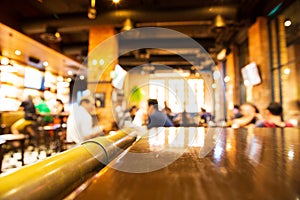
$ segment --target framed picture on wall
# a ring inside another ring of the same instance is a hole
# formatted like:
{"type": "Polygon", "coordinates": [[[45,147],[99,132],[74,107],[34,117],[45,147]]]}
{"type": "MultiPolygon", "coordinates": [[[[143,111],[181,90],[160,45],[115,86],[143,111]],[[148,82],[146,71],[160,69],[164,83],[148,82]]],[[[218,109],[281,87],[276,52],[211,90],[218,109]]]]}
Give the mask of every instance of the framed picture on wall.
{"type": "Polygon", "coordinates": [[[106,96],[104,92],[99,92],[101,93],[95,93],[94,97],[95,99],[95,104],[96,108],[104,108],[105,106],[105,96],[106,96]]]}

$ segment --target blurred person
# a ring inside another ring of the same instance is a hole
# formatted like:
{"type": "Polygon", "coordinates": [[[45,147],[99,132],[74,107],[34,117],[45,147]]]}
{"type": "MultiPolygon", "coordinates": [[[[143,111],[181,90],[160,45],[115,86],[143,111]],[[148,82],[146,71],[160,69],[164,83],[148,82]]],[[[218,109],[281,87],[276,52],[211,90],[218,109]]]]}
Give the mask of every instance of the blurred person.
{"type": "Polygon", "coordinates": [[[266,109],[266,116],[264,120],[260,120],[260,121],[256,123],[255,127],[268,127],[272,128],[279,127],[281,128],[286,127],[293,127],[293,125],[291,123],[282,121],[281,119],[281,115],[283,111],[283,109],[280,103],[275,102],[271,102],[266,109]]]}
{"type": "Polygon", "coordinates": [[[170,120],[174,123],[174,119],[178,116],[176,114],[172,112],[171,108],[168,106],[166,101],[165,100],[164,105],[165,106],[162,110],[162,112],[167,115],[170,120]]]}
{"type": "Polygon", "coordinates": [[[179,122],[179,126],[184,127],[193,127],[197,126],[190,114],[185,110],[180,114],[179,114],[177,119],[181,120],[179,122]]]}
{"type": "Polygon", "coordinates": [[[55,99],[55,106],[54,104],[52,111],[51,109],[51,113],[56,114],[60,114],[64,112],[65,111],[64,108],[64,104],[61,99],[55,99]]]}
{"type": "Polygon", "coordinates": [[[133,123],[132,123],[135,117],[136,112],[138,111],[138,107],[134,105],[135,106],[132,106],[128,109],[127,109],[124,111],[119,119],[118,126],[119,129],[126,127],[132,127],[133,125],[133,123]]]}
{"type": "Polygon", "coordinates": [[[233,128],[244,127],[254,126],[257,121],[262,118],[257,107],[254,104],[250,103],[245,103],[240,106],[240,111],[242,115],[242,117],[233,119],[232,122],[232,126],[233,128]]]}
{"type": "Polygon", "coordinates": [[[20,131],[27,131],[30,135],[32,137],[36,136],[32,126],[34,123],[36,119],[36,110],[34,105],[32,96],[31,95],[27,95],[29,96],[25,97],[24,101],[22,101],[19,107],[20,112],[21,111],[24,111],[24,118],[20,119],[13,124],[10,129],[11,129],[11,133],[15,134],[19,134],[20,131]]]}
{"type": "Polygon", "coordinates": [[[212,117],[211,113],[207,112],[205,108],[201,108],[200,115],[200,124],[202,125],[206,125],[211,119],[212,121],[212,117]]]}
{"type": "Polygon", "coordinates": [[[133,121],[135,117],[136,113],[139,109],[136,105],[133,105],[129,110],[130,116],[132,120],[133,121]]]}
{"type": "Polygon", "coordinates": [[[51,123],[53,121],[53,117],[49,114],[51,114],[51,111],[48,105],[47,105],[43,96],[39,96],[35,98],[36,103],[35,106],[37,113],[38,114],[44,117],[40,118],[42,119],[42,123],[44,124],[51,123]]]}
{"type": "Polygon", "coordinates": [[[89,96],[90,97],[83,97],[80,101],[80,102],[79,106],[73,109],[69,116],[67,120],[67,141],[70,142],[75,142],[76,144],[80,144],[84,141],[98,136],[102,136],[104,135],[103,128],[100,126],[93,126],[93,122],[92,115],[91,115],[95,109],[95,103],[93,98],[89,96]]]}
{"type": "Polygon", "coordinates": [[[147,103],[148,102],[145,101],[141,102],[138,109],[135,114],[135,116],[132,122],[134,126],[141,127],[145,126],[147,123],[148,118],[147,111],[147,103]]]}
{"type": "Polygon", "coordinates": [[[64,104],[61,99],[55,99],[55,103],[51,110],[51,114],[54,115],[53,118],[53,123],[56,124],[61,124],[66,122],[67,118],[67,113],[65,113],[64,104]]]}
{"type": "Polygon", "coordinates": [[[155,127],[170,127],[174,126],[172,122],[167,116],[167,115],[160,111],[159,112],[158,105],[158,101],[155,99],[148,99],[148,121],[147,128],[149,129],[155,127]]]}
{"type": "Polygon", "coordinates": [[[238,105],[234,105],[233,112],[233,117],[232,115],[231,119],[234,119],[242,117],[242,115],[240,111],[240,106],[238,105]]]}

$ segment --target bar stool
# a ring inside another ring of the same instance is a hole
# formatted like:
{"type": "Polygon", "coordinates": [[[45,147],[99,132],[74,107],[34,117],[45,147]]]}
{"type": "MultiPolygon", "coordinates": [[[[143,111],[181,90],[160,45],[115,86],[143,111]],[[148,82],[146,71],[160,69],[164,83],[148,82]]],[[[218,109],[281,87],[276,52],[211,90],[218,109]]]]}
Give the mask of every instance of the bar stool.
{"type": "Polygon", "coordinates": [[[27,137],[23,134],[2,134],[4,135],[0,135],[0,174],[2,171],[2,163],[5,152],[6,153],[11,150],[19,148],[21,149],[21,158],[22,166],[24,166],[24,161],[25,141],[27,137]],[[12,147],[12,143],[14,142],[20,142],[20,146],[16,147],[12,147]]]}
{"type": "Polygon", "coordinates": [[[51,124],[53,125],[40,126],[38,129],[41,135],[42,135],[44,146],[45,144],[46,155],[49,156],[50,156],[53,151],[58,152],[60,152],[61,146],[60,138],[59,133],[61,126],[60,124],[51,124]]]}

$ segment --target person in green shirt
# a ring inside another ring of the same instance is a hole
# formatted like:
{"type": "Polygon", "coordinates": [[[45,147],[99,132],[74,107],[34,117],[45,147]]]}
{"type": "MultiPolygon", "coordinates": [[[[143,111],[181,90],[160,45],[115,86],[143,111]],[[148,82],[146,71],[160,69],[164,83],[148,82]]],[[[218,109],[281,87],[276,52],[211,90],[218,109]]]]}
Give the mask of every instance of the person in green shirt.
{"type": "Polygon", "coordinates": [[[45,116],[43,118],[43,122],[46,123],[51,123],[53,121],[53,117],[50,115],[51,111],[47,104],[45,102],[44,98],[41,96],[40,95],[38,103],[35,106],[36,109],[38,114],[45,116]]]}

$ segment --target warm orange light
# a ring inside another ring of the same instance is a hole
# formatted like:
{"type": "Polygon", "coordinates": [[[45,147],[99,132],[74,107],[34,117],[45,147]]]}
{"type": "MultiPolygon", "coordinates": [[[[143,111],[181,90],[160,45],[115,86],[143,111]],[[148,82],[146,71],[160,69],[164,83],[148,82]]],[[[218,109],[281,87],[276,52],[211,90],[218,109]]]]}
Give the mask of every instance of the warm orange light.
{"type": "Polygon", "coordinates": [[[284,74],[289,75],[291,71],[290,68],[285,68],[284,70],[284,74]]]}
{"type": "Polygon", "coordinates": [[[73,73],[70,69],[67,73],[69,75],[73,75],[73,73]]]}
{"type": "Polygon", "coordinates": [[[117,4],[121,1],[119,0],[111,0],[113,1],[113,3],[117,4]]]}
{"type": "Polygon", "coordinates": [[[47,61],[44,61],[43,64],[43,66],[47,67],[49,64],[47,61]]]}
{"type": "Polygon", "coordinates": [[[5,57],[2,57],[1,60],[1,64],[4,65],[8,65],[9,63],[9,59],[5,57]]]}
{"type": "Polygon", "coordinates": [[[226,83],[230,81],[230,77],[229,76],[225,76],[224,78],[224,82],[226,82],[226,83]]]}
{"type": "Polygon", "coordinates": [[[91,7],[94,8],[95,6],[96,0],[91,0],[91,7]]]}
{"type": "Polygon", "coordinates": [[[292,23],[291,20],[288,19],[284,21],[284,26],[287,27],[291,26],[292,23]]]}
{"type": "Polygon", "coordinates": [[[61,36],[59,32],[56,32],[55,35],[56,38],[60,38],[61,36]]]}
{"type": "Polygon", "coordinates": [[[15,50],[15,54],[17,55],[21,55],[22,52],[19,50],[15,50]]]}

